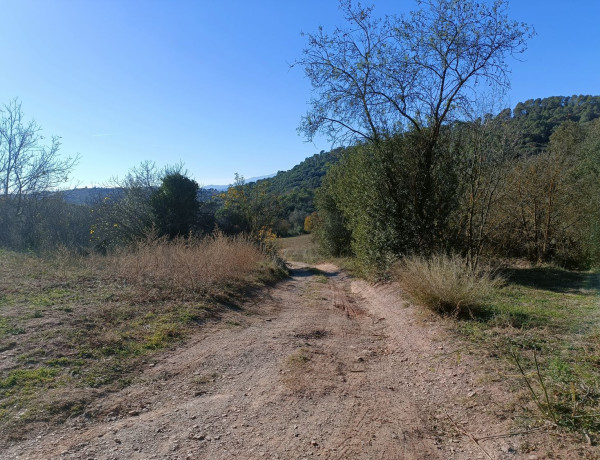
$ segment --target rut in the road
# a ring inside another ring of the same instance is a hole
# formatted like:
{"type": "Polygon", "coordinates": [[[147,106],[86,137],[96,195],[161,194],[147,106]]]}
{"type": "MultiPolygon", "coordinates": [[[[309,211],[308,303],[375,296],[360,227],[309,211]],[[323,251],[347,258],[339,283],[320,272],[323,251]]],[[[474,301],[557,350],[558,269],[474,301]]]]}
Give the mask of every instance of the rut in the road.
{"type": "MultiPolygon", "coordinates": [[[[387,287],[373,286],[352,279],[331,264],[313,267],[297,264],[292,266],[291,278],[252,300],[247,307],[229,313],[221,322],[204,326],[188,344],[165,354],[153,367],[149,367],[132,386],[105,398],[98,404],[96,420],[77,419],[62,427],[51,428],[38,439],[28,440],[5,451],[2,458],[48,459],[240,459],[271,458],[384,459],[483,458],[482,450],[463,434],[449,428],[441,409],[461,422],[465,430],[475,431],[489,423],[489,414],[474,416],[458,403],[469,399],[475,384],[468,363],[441,359],[441,327],[421,324],[411,308],[402,307],[396,292],[387,287]]],[[[489,440],[484,446],[500,459],[514,440],[489,440]]]]}

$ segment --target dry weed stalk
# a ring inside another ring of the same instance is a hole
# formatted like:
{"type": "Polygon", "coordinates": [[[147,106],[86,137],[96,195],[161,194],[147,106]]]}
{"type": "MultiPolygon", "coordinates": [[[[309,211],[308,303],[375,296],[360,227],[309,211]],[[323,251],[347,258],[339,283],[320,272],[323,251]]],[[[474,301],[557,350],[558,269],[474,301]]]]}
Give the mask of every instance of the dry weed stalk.
{"type": "Polygon", "coordinates": [[[187,239],[179,238],[171,241],[164,239],[149,239],[138,243],[134,249],[120,251],[113,256],[113,262],[117,275],[144,293],[154,292],[159,298],[176,298],[203,295],[218,287],[231,286],[246,280],[255,273],[264,257],[258,248],[245,236],[229,237],[219,233],[203,239],[187,239]]]}

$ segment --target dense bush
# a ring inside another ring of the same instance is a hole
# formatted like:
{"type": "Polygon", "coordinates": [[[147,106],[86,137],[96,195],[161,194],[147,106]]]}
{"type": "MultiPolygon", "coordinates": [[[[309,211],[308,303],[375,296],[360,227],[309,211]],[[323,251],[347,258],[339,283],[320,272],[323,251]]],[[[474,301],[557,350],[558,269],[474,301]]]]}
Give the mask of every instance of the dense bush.
{"type": "Polygon", "coordinates": [[[600,262],[600,241],[597,224],[600,220],[600,175],[596,163],[598,152],[596,145],[600,142],[600,121],[595,121],[592,125],[582,126],[568,120],[558,127],[551,137],[547,149],[537,154],[524,156],[512,162],[512,169],[505,183],[501,184],[504,189],[504,201],[496,216],[504,224],[493,234],[492,249],[494,253],[502,255],[514,255],[526,257],[533,262],[551,262],[566,266],[584,268],[596,265],[600,262]]]}
{"type": "Polygon", "coordinates": [[[598,265],[600,261],[600,153],[600,120],[582,126],[569,121],[556,128],[545,151],[530,154],[524,144],[522,132],[503,119],[487,117],[470,123],[457,124],[446,128],[436,147],[435,161],[427,178],[422,175],[422,149],[419,138],[425,134],[409,133],[378,144],[365,144],[348,150],[340,162],[331,168],[317,197],[318,211],[314,233],[325,250],[333,255],[352,251],[365,273],[377,276],[385,274],[393,261],[411,253],[426,255],[440,251],[461,253],[470,269],[476,269],[480,256],[495,257],[515,256],[528,258],[535,263],[549,263],[582,268],[598,265]]]}

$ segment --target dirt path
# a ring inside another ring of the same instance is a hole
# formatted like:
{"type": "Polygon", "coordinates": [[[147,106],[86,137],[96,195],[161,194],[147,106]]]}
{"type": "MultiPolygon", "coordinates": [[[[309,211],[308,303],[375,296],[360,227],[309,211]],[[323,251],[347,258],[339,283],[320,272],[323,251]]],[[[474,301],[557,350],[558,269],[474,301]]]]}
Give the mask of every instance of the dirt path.
{"type": "Polygon", "coordinates": [[[502,394],[493,378],[482,384],[472,365],[475,357],[451,342],[438,322],[429,323],[401,302],[391,287],[379,287],[349,278],[332,265],[317,266],[318,270],[295,263],[291,277],[219,323],[204,327],[184,346],[167,353],[147,367],[133,385],[98,402],[92,421],[82,417],[58,428],[50,427],[36,438],[14,446],[1,453],[0,458],[45,459],[284,459],[307,458],[346,459],[463,459],[546,458],[542,450],[522,452],[523,437],[483,439],[478,444],[471,438],[507,432],[511,428],[510,413],[503,409],[502,394]]]}

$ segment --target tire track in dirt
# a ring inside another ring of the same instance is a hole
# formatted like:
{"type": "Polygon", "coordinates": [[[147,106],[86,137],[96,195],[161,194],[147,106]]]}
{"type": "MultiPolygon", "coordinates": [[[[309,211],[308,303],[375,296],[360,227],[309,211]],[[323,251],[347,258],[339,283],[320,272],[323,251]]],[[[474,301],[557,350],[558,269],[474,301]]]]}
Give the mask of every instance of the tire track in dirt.
{"type": "MultiPolygon", "coordinates": [[[[401,307],[398,294],[392,287],[374,286],[352,279],[333,265],[308,266],[294,263],[291,268],[291,278],[248,302],[244,308],[229,313],[218,323],[203,326],[187,344],[157,357],[130,387],[99,400],[91,418],[79,417],[60,427],[49,427],[38,437],[4,449],[2,459],[187,459],[294,459],[298,458],[353,459],[485,459],[483,453],[466,437],[448,428],[440,410],[445,409],[471,431],[498,421],[490,413],[475,416],[464,408],[477,376],[467,371],[468,363],[445,360],[442,326],[425,324],[411,308],[401,307]]],[[[510,449],[519,439],[490,441],[485,446],[496,458],[519,458],[510,449]]],[[[494,425],[497,430],[505,430],[505,422],[494,425]]]]}

